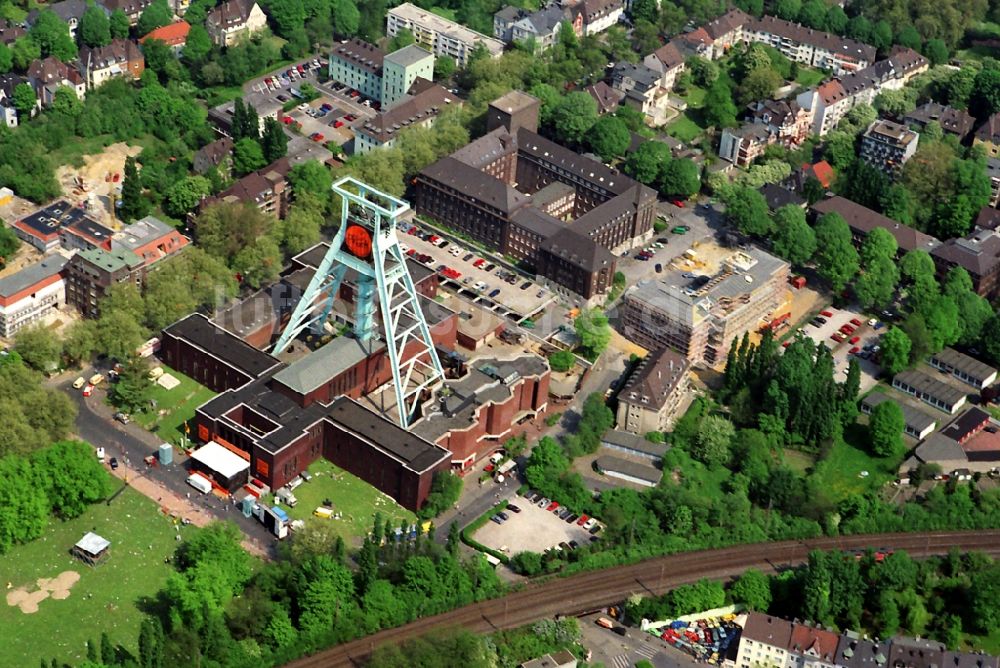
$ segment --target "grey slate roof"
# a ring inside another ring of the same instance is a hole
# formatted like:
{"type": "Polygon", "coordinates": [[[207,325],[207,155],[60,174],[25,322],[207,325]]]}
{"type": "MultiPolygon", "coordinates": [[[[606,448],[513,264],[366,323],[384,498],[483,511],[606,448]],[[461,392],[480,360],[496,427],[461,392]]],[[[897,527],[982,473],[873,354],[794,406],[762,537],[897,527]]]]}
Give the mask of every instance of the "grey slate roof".
{"type": "Polygon", "coordinates": [[[469,166],[449,155],[424,169],[421,174],[461,193],[473,197],[505,213],[510,213],[529,201],[529,196],[522,194],[512,187],[492,176],[469,166]]]}
{"type": "Polygon", "coordinates": [[[905,425],[910,428],[919,433],[930,427],[934,426],[937,421],[930,415],[912,406],[905,402],[898,402],[889,395],[881,392],[872,392],[865,397],[862,401],[863,404],[871,408],[886,401],[893,401],[899,405],[903,413],[905,425]]]}
{"type": "Polygon", "coordinates": [[[61,255],[51,255],[38,262],[28,266],[13,274],[0,279],[0,297],[9,297],[61,271],[69,260],[61,255]]]}
{"type": "Polygon", "coordinates": [[[359,363],[371,354],[386,347],[380,339],[365,343],[349,336],[339,336],[317,350],[306,356],[297,360],[274,375],[274,380],[301,394],[307,394],[321,386],[340,373],[359,363]]]}
{"type": "Polygon", "coordinates": [[[611,456],[600,456],[594,461],[597,468],[605,473],[616,472],[654,484],[658,484],[662,476],[662,471],[652,466],[638,463],[611,456]]]}
{"type": "Polygon", "coordinates": [[[669,449],[669,445],[652,443],[641,436],[627,432],[616,430],[609,430],[600,438],[603,444],[614,446],[634,451],[655,457],[662,457],[665,452],[669,449]]]}

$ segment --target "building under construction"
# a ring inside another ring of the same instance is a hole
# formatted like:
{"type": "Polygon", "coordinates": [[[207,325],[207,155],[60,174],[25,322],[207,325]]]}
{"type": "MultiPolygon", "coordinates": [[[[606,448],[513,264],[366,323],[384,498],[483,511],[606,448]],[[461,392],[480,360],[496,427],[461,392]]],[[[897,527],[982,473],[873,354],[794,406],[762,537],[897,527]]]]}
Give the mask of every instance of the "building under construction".
{"type": "Polygon", "coordinates": [[[681,273],[680,269],[670,272],[664,280],[642,281],[627,291],[622,302],[622,331],[628,338],[649,349],[669,347],[681,352],[692,362],[713,366],[724,360],[733,339],[758,328],[762,319],[767,319],[783,301],[789,270],[788,263],[755,247],[744,249],[722,249],[711,245],[690,251],[687,261],[698,271],[681,273]]]}

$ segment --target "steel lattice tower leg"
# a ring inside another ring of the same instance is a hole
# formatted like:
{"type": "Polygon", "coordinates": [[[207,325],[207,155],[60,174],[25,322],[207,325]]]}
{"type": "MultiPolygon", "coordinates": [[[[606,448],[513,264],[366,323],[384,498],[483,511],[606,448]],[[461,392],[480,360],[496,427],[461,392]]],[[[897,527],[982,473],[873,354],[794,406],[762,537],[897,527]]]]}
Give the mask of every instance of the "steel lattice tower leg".
{"type": "Polygon", "coordinates": [[[354,335],[361,341],[368,341],[378,332],[385,342],[392,372],[400,424],[408,428],[420,402],[423,391],[443,381],[444,376],[412,278],[409,274],[396,232],[396,222],[410,208],[408,203],[381,192],[349,177],[336,181],[332,188],[342,199],[341,226],[274,348],[276,354],[284,350],[307,327],[322,331],[348,267],[356,272],[355,317],[354,335]],[[376,294],[381,323],[375,322],[376,294]]]}

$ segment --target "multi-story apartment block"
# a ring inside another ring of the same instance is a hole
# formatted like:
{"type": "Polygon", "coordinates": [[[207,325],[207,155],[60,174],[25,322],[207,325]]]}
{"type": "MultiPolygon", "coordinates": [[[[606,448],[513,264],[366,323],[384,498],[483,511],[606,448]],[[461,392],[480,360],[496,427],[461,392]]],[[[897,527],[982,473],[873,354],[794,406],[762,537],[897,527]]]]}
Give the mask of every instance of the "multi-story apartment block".
{"type": "Polygon", "coordinates": [[[736,128],[724,128],[720,137],[719,157],[741,167],[747,167],[763,154],[767,146],[774,142],[775,137],[763,123],[749,123],[736,128]]]}
{"type": "Polygon", "coordinates": [[[615,262],[609,249],[622,249],[650,238],[655,207],[655,192],[615,170],[581,156],[536,134],[539,101],[521,92],[513,92],[489,105],[486,135],[423,170],[415,179],[414,199],[417,212],[436,219],[493,248],[512,255],[533,267],[540,280],[579,302],[581,298],[589,304],[597,303],[613,281],[615,262]]]}
{"type": "Polygon", "coordinates": [[[651,125],[660,125],[666,121],[670,89],[664,86],[664,74],[645,65],[620,62],[613,69],[611,79],[613,88],[624,93],[623,102],[644,114],[651,125]]]}
{"type": "Polygon", "coordinates": [[[672,90],[676,81],[677,76],[686,69],[684,55],[675,42],[671,41],[644,58],[643,64],[648,68],[659,73],[661,77],[661,85],[668,90],[672,90]]]}
{"type": "Polygon", "coordinates": [[[84,317],[95,318],[99,317],[99,303],[105,297],[112,286],[122,283],[132,283],[140,287],[145,274],[145,265],[142,259],[130,251],[123,249],[108,251],[99,248],[77,252],[65,266],[66,302],[79,310],[84,317]]]}
{"type": "Polygon", "coordinates": [[[901,171],[904,165],[916,152],[919,139],[919,135],[905,126],[894,122],[883,120],[875,120],[862,137],[860,151],[860,157],[870,165],[892,177],[897,176],[901,171]]]}
{"type": "Polygon", "coordinates": [[[56,253],[45,257],[44,259],[0,280],[0,336],[12,337],[22,328],[40,320],[65,303],[66,295],[65,284],[61,274],[68,259],[56,253]]]}
{"type": "Polygon", "coordinates": [[[133,26],[137,24],[141,15],[149,6],[153,4],[154,0],[102,0],[98,4],[103,7],[106,12],[109,16],[115,11],[120,9],[128,18],[131,26],[133,26]]]}
{"type": "Polygon", "coordinates": [[[584,35],[592,35],[600,33],[617,23],[624,12],[625,4],[624,0],[583,0],[574,6],[574,10],[579,12],[582,23],[584,35]]]}
{"type": "Polygon", "coordinates": [[[747,124],[736,129],[724,128],[720,140],[719,156],[741,167],[747,167],[757,158],[761,156],[768,145],[777,144],[793,149],[809,137],[812,124],[812,110],[801,107],[796,101],[767,100],[750,104],[747,111],[747,124]]]}
{"type": "Polygon", "coordinates": [[[106,46],[100,47],[82,47],[79,52],[79,60],[82,73],[86,79],[88,88],[96,88],[112,77],[119,76],[130,76],[134,79],[139,79],[145,68],[144,56],[137,43],[130,40],[116,39],[106,46]]]}
{"type": "MultiPolygon", "coordinates": [[[[281,158],[268,166],[244,176],[227,189],[214,196],[203,199],[199,206],[199,210],[218,202],[233,203],[243,202],[253,204],[263,212],[283,219],[287,213],[291,192],[291,188],[287,180],[290,164],[288,158],[281,158]]],[[[195,216],[191,215],[191,221],[195,221],[195,216]]]]}
{"type": "Polygon", "coordinates": [[[152,216],[147,216],[115,233],[111,238],[110,247],[112,251],[122,250],[131,252],[141,258],[147,269],[164,259],[178,253],[189,244],[189,240],[185,237],[174,227],[152,216]]]}
{"type": "Polygon", "coordinates": [[[980,295],[991,300],[1000,299],[1000,230],[977,229],[965,237],[948,240],[933,249],[931,253],[939,272],[942,276],[953,267],[960,266],[966,270],[972,280],[974,290],[980,295]]]}
{"type": "Polygon", "coordinates": [[[357,38],[352,38],[337,45],[329,54],[328,73],[331,79],[358,91],[364,96],[380,101],[382,89],[382,73],[385,54],[378,46],[357,38]]]}
{"type": "Polygon", "coordinates": [[[390,10],[387,17],[387,36],[394,37],[403,29],[411,31],[417,43],[425,47],[437,57],[448,56],[454,59],[459,67],[466,67],[469,56],[477,44],[482,44],[491,57],[498,57],[503,52],[504,44],[499,40],[482,34],[406,2],[390,10]]]}
{"type": "Polygon", "coordinates": [[[815,30],[772,16],[766,15],[761,18],[748,21],[743,29],[744,41],[768,44],[780,51],[791,60],[810,66],[831,71],[837,76],[861,70],[875,62],[876,49],[869,45],[829,33],[815,30]]]}
{"type": "Polygon", "coordinates": [[[959,110],[949,106],[934,102],[929,102],[904,115],[903,124],[922,130],[928,123],[937,122],[945,134],[954,134],[962,143],[973,130],[975,119],[964,110],[959,110]]]}
{"type": "Polygon", "coordinates": [[[713,366],[723,362],[732,340],[758,327],[758,323],[782,303],[789,272],[788,263],[757,248],[726,253],[721,249],[698,251],[699,258],[713,256],[722,258],[704,266],[704,274],[694,278],[669,281],[642,281],[627,290],[622,301],[621,319],[623,335],[648,349],[669,347],[679,351],[692,363],[713,366]]]}
{"type": "Polygon", "coordinates": [[[252,0],[227,0],[209,12],[205,22],[205,26],[214,44],[227,47],[231,46],[245,37],[249,37],[266,27],[266,16],[258,4],[252,0]]]}
{"type": "Polygon", "coordinates": [[[506,6],[494,15],[494,36],[506,44],[534,40],[537,49],[545,50],[555,45],[558,40],[560,28],[563,22],[573,22],[573,15],[569,8],[557,4],[553,4],[536,11],[529,11],[518,7],[506,6]]]}
{"type": "Polygon", "coordinates": [[[77,69],[62,62],[53,56],[49,56],[41,60],[36,60],[31,63],[28,69],[27,75],[36,91],[37,96],[42,105],[48,105],[52,102],[59,87],[67,87],[74,91],[79,99],[84,99],[86,92],[86,80],[77,69]]]}
{"type": "Polygon", "coordinates": [[[689,384],[688,372],[690,364],[684,356],[669,348],[662,348],[648,354],[640,363],[619,393],[616,423],[618,429],[642,436],[650,432],[668,430],[672,425],[674,414],[689,384]]]}
{"type": "Polygon", "coordinates": [[[433,81],[434,73],[434,55],[418,45],[409,45],[385,56],[383,61],[382,88],[380,95],[381,104],[383,109],[388,109],[392,107],[407,94],[418,79],[422,79],[428,82],[433,81]]]}

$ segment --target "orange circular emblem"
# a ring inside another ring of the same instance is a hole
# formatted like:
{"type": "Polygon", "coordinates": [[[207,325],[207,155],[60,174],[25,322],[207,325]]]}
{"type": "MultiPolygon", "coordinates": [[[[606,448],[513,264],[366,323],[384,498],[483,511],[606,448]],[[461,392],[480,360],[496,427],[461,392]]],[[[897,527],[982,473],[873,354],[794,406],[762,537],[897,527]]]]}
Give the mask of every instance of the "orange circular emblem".
{"type": "Polygon", "coordinates": [[[356,225],[352,225],[347,228],[345,239],[345,244],[348,250],[357,257],[362,258],[366,258],[371,255],[372,249],[372,238],[370,232],[362,226],[356,225]]]}

